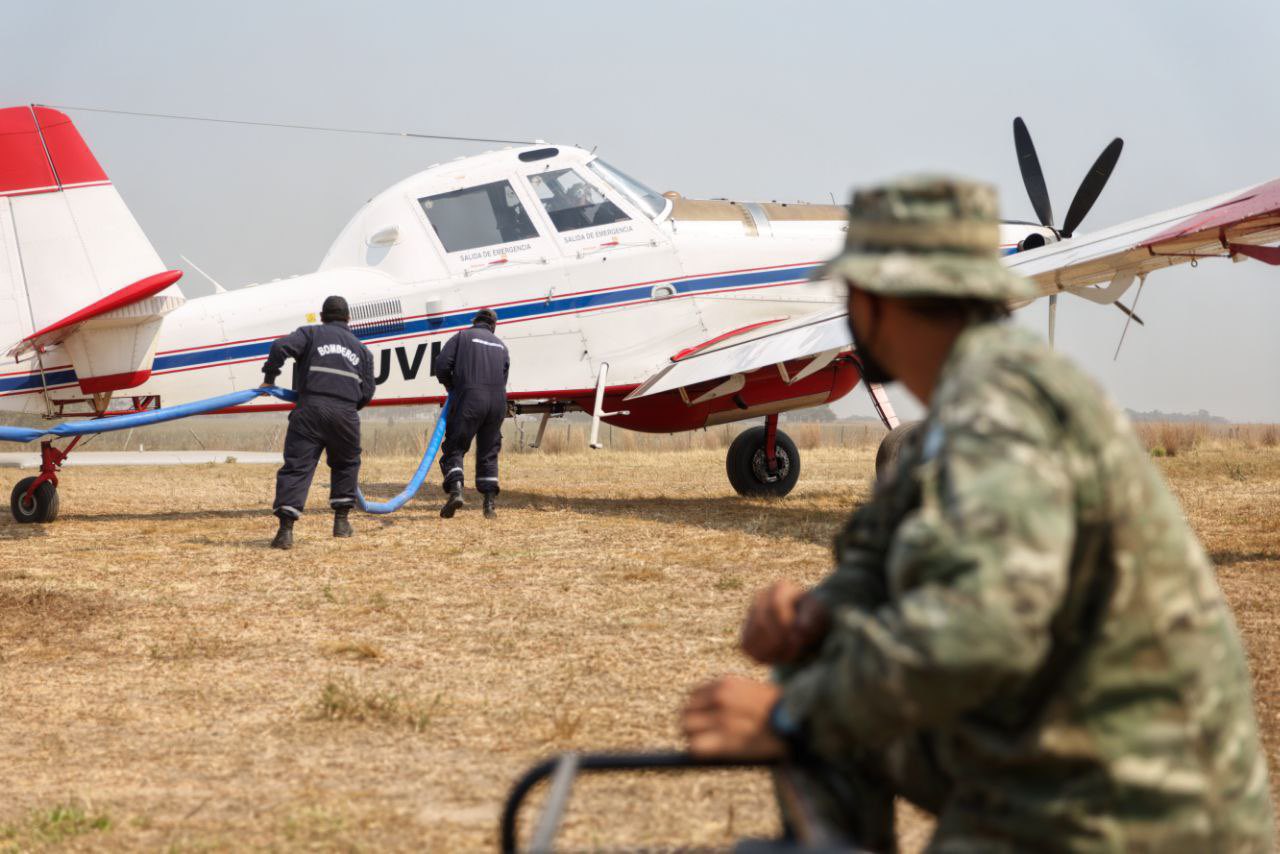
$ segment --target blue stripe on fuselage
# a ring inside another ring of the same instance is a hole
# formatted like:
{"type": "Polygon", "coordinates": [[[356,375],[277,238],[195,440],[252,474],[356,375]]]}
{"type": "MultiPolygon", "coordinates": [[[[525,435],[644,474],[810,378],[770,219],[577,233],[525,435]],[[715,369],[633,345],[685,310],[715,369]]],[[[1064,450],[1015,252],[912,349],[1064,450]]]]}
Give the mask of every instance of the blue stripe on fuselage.
{"type": "MultiPolygon", "coordinates": [[[[646,285],[523,303],[495,309],[500,322],[536,318],[540,316],[587,310],[650,299],[655,282],[646,285]]],[[[776,284],[807,279],[817,267],[803,266],[778,269],[716,275],[670,282],[678,295],[689,295],[708,291],[776,284]]],[[[172,370],[266,357],[273,341],[262,341],[159,356],[155,358],[152,371],[156,373],[172,370]]],[[[446,315],[408,321],[392,334],[374,328],[359,337],[373,343],[386,338],[400,338],[444,332],[471,326],[475,309],[470,309],[446,315]]],[[[0,392],[18,391],[42,387],[39,373],[0,379],[0,392]]],[[[68,369],[46,374],[46,381],[51,387],[76,382],[75,371],[68,369]]]]}
{"type": "MultiPolygon", "coordinates": [[[[30,389],[39,389],[42,385],[40,373],[31,373],[23,376],[0,378],[0,392],[30,389]]],[[[73,369],[66,369],[46,373],[45,381],[50,387],[75,382],[77,377],[73,369]]]]}

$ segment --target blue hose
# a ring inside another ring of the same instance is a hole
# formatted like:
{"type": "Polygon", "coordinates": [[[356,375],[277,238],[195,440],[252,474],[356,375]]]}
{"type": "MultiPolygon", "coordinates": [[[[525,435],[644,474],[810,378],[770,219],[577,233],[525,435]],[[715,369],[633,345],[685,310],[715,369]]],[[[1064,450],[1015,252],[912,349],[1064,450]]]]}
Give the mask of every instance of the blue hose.
{"type": "Polygon", "coordinates": [[[440,410],[438,419],[430,440],[418,468],[404,490],[393,498],[385,502],[369,502],[357,486],[357,498],[362,511],[373,514],[389,514],[403,507],[418,491],[427,477],[444,436],[449,400],[446,399],[440,410]]]}
{"type": "MultiPolygon", "coordinates": [[[[33,442],[46,436],[63,437],[96,434],[153,425],[183,418],[215,412],[245,404],[257,397],[266,394],[287,402],[296,402],[297,394],[290,390],[270,386],[235,392],[211,398],[170,407],[123,415],[72,422],[64,422],[44,430],[31,428],[0,426],[0,441],[33,442]]],[[[388,514],[400,509],[419,491],[429,472],[433,461],[443,440],[449,403],[447,398],[441,408],[435,428],[419,466],[409,483],[401,493],[386,502],[368,502],[357,487],[357,497],[361,508],[366,512],[376,514],[388,514]]]]}
{"type": "Polygon", "coordinates": [[[264,393],[288,402],[296,402],[298,396],[293,391],[272,386],[255,388],[170,407],[116,416],[72,422],[64,422],[47,429],[38,429],[0,426],[0,441],[27,442],[35,441],[45,436],[66,437],[96,434],[153,425],[179,419],[218,411],[245,404],[264,393]]]}

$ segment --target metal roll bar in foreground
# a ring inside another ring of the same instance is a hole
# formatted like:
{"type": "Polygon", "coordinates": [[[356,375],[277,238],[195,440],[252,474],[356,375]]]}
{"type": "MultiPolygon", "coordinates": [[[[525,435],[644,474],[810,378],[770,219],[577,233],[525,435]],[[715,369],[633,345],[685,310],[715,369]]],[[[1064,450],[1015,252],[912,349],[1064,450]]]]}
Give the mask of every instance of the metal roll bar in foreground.
{"type": "Polygon", "coordinates": [[[536,785],[547,778],[551,780],[547,801],[537,821],[527,850],[536,854],[551,851],[578,773],[645,771],[673,772],[720,769],[768,769],[773,773],[782,811],[784,840],[778,847],[803,850],[850,851],[848,844],[833,836],[813,814],[798,790],[795,778],[801,770],[792,763],[740,758],[702,759],[683,752],[616,753],[593,753],[581,754],[569,752],[549,758],[532,767],[517,780],[504,806],[500,821],[500,850],[505,854],[518,852],[517,831],[519,813],[524,800],[536,785]]]}

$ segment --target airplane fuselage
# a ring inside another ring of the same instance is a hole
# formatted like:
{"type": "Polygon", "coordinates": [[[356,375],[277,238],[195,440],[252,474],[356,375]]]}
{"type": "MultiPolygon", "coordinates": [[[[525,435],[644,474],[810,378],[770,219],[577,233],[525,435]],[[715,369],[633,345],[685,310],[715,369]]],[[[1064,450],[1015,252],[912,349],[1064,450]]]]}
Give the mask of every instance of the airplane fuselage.
{"type": "MultiPolygon", "coordinates": [[[[438,403],[446,394],[433,372],[433,357],[448,336],[469,325],[476,310],[489,306],[499,314],[498,333],[511,348],[510,398],[591,405],[603,365],[607,365],[607,410],[618,410],[618,400],[683,351],[747,328],[790,319],[840,302],[844,295],[832,283],[809,281],[817,264],[834,253],[843,240],[845,210],[838,206],[689,200],[654,195],[577,148],[547,147],[501,151],[431,168],[390,188],[366,204],[341,233],[315,273],[189,300],[164,317],[150,376],[143,384],[117,393],[117,401],[154,395],[164,407],[257,385],[271,341],[304,324],[318,322],[319,304],[330,294],[342,294],[353,308],[351,326],[374,353],[378,384],[374,405],[438,403]]],[[[699,400],[697,393],[660,395],[611,420],[634,429],[669,432],[827,403],[847,393],[859,380],[852,362],[840,361],[791,386],[764,371],[731,399],[699,400]]],[[[54,348],[42,355],[43,377],[33,355],[22,370],[0,375],[0,409],[49,413],[51,402],[82,397],[72,369],[54,348]]],[[[1010,248],[1035,226],[1005,225],[1001,241],[1010,248]]],[[[265,398],[248,409],[265,410],[281,404],[265,398]]]]}

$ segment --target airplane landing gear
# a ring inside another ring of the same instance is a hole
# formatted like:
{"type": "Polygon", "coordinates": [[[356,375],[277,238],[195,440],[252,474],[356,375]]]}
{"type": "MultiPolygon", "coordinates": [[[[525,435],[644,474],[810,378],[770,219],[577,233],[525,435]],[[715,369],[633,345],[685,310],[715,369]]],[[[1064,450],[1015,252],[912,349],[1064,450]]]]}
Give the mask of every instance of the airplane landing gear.
{"type": "Polygon", "coordinates": [[[735,438],[728,450],[726,461],[727,474],[731,484],[740,495],[751,497],[781,497],[787,495],[794,487],[800,475],[800,453],[791,438],[777,429],[778,415],[766,416],[766,426],[748,429],[735,438]]]}
{"type": "Polygon", "coordinates": [[[56,519],[59,511],[58,478],[58,470],[81,437],[77,437],[63,450],[54,447],[50,440],[41,443],[41,472],[38,476],[21,479],[15,486],[11,494],[11,513],[17,523],[49,523],[56,519]]]}
{"type": "Polygon", "coordinates": [[[875,468],[876,478],[879,483],[885,483],[891,478],[901,456],[910,443],[917,440],[922,421],[903,422],[892,428],[883,438],[878,448],[875,460],[875,468]]]}
{"type": "Polygon", "coordinates": [[[49,481],[40,482],[38,477],[29,477],[21,480],[15,485],[11,495],[11,511],[15,520],[20,523],[44,523],[51,522],[56,518],[59,508],[59,496],[55,486],[49,481]]]}

